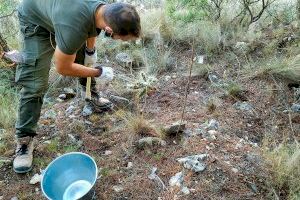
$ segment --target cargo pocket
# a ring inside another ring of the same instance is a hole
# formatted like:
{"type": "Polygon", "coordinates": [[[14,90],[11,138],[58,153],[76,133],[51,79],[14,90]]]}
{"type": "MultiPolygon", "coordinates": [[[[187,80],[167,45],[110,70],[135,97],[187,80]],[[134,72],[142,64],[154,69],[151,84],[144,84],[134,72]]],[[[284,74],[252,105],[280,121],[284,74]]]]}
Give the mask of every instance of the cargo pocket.
{"type": "Polygon", "coordinates": [[[15,82],[20,84],[22,85],[28,83],[29,83],[34,80],[34,78],[36,67],[36,60],[37,60],[34,56],[28,55],[23,55],[22,60],[18,65],[16,69],[15,82]]]}
{"type": "Polygon", "coordinates": [[[37,32],[39,27],[40,27],[39,25],[35,25],[33,24],[27,23],[20,21],[20,30],[24,37],[30,37],[36,34],[37,32]]]}

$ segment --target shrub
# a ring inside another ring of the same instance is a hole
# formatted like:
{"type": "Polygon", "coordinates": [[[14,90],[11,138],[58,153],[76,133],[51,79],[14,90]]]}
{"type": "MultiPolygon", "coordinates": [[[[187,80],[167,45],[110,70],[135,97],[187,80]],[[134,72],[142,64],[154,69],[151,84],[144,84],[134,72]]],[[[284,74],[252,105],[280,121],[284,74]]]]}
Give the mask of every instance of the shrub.
{"type": "Polygon", "coordinates": [[[209,16],[209,8],[210,6],[208,0],[167,0],[166,2],[167,12],[170,17],[176,21],[181,21],[185,23],[188,23],[193,22],[196,20],[202,20],[209,16]]]}

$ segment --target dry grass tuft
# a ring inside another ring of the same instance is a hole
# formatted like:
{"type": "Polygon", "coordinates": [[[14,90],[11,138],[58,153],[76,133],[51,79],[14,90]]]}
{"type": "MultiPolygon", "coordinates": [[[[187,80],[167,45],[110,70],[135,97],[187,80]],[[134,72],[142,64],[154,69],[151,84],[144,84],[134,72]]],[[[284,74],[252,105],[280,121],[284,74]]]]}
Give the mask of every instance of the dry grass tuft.
{"type": "Polygon", "coordinates": [[[300,198],[300,147],[299,143],[295,143],[291,144],[282,144],[270,151],[268,150],[265,151],[265,157],[269,162],[271,166],[271,170],[273,174],[273,180],[271,183],[279,192],[283,190],[283,191],[288,190],[288,199],[294,200],[300,198]]]}
{"type": "Polygon", "coordinates": [[[130,114],[127,118],[125,122],[126,122],[126,126],[129,130],[131,132],[137,135],[142,136],[152,136],[156,137],[159,136],[158,132],[142,115],[134,115],[130,114]]]}

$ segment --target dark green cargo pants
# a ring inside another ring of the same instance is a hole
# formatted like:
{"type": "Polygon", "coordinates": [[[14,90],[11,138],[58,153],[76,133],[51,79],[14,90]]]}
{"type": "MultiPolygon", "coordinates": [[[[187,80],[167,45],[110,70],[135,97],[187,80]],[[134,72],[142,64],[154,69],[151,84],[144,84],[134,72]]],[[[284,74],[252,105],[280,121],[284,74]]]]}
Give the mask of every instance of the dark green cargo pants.
{"type": "MultiPolygon", "coordinates": [[[[51,61],[54,51],[53,44],[55,46],[54,35],[49,36],[51,33],[42,27],[27,22],[25,18],[19,14],[20,27],[23,40],[22,62],[18,65],[15,80],[21,86],[19,106],[17,120],[15,128],[16,128],[16,136],[19,138],[29,136],[36,136],[36,131],[37,123],[39,119],[44,96],[48,87],[48,80],[51,61]],[[52,44],[51,45],[50,36],[52,40],[52,44]]],[[[84,50],[85,46],[83,46],[77,53],[75,63],[84,64],[84,50]]],[[[80,78],[79,81],[81,85],[86,85],[86,78],[80,78]]],[[[95,87],[95,80],[92,78],[92,88],[95,87]]]]}

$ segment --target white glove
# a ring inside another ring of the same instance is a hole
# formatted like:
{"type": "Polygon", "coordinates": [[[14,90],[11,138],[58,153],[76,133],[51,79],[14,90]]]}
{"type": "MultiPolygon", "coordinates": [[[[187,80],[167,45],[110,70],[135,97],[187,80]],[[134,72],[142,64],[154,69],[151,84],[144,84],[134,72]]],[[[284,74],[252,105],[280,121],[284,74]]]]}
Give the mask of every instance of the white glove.
{"type": "Polygon", "coordinates": [[[90,54],[86,51],[88,50],[85,50],[85,54],[84,65],[86,66],[90,65],[94,65],[97,61],[97,51],[96,48],[92,54],[90,54]]]}
{"type": "Polygon", "coordinates": [[[110,67],[102,67],[99,66],[95,67],[102,70],[102,71],[101,75],[98,77],[99,79],[107,81],[112,81],[114,77],[113,69],[110,67]]]}

